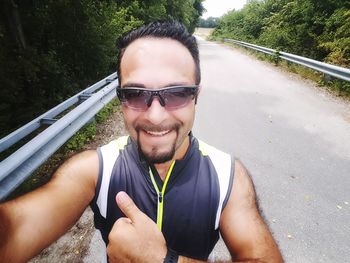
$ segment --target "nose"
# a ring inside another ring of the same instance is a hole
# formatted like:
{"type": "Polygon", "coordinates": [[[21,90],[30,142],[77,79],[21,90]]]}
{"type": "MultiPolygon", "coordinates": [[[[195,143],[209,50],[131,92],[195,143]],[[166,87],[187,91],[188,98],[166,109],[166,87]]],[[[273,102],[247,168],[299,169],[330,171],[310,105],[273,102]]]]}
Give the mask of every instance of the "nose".
{"type": "Polygon", "coordinates": [[[145,113],[146,118],[153,124],[156,125],[160,124],[167,118],[168,114],[168,113],[165,108],[165,107],[162,106],[159,100],[161,98],[157,97],[153,97],[150,105],[145,113]]]}

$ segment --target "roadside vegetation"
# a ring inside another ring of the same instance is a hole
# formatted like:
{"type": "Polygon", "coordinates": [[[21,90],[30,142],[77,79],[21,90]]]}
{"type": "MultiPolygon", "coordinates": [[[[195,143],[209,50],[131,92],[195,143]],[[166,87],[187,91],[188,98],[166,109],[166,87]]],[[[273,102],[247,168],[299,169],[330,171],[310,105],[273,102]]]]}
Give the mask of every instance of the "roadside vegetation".
{"type": "Polygon", "coordinates": [[[217,26],[219,18],[215,17],[209,17],[205,19],[201,18],[199,19],[198,26],[200,28],[215,28],[217,26]]]}
{"type": "MultiPolygon", "coordinates": [[[[256,44],[274,49],[314,59],[350,69],[350,1],[326,0],[321,1],[317,0],[251,0],[240,10],[236,10],[230,11],[219,19],[217,25],[210,38],[214,40],[221,40],[225,38],[229,38],[256,44]]],[[[316,73],[299,66],[284,62],[282,64],[303,75],[318,81],[322,85],[326,85],[330,87],[340,95],[350,95],[350,84],[344,81],[323,78],[322,74],[316,73]]],[[[274,57],[269,59],[276,62],[274,57]]],[[[258,55],[262,58],[267,56],[258,55]]]]}
{"type": "MultiPolygon", "coordinates": [[[[86,0],[73,1],[61,0],[16,1],[10,0],[5,0],[0,3],[1,10],[0,23],[0,133],[1,138],[73,95],[110,74],[116,70],[116,60],[118,53],[116,46],[116,40],[123,34],[131,29],[152,21],[170,19],[175,19],[184,23],[190,32],[193,32],[204,9],[202,5],[203,0],[178,0],[174,1],[162,0],[149,0],[145,1],[137,0],[104,0],[100,1],[86,0]]],[[[48,181],[56,169],[65,159],[94,142],[98,130],[108,118],[112,118],[114,113],[119,110],[118,101],[114,100],[101,110],[91,122],[87,124],[68,141],[44,164],[39,168],[14,192],[10,198],[32,190],[48,181]]],[[[0,154],[0,161],[26,141],[23,140],[15,146],[0,154]]]]}
{"type": "Polygon", "coordinates": [[[149,0],[145,1],[137,0],[103,0],[99,1],[87,0],[70,1],[64,0],[38,0],[34,1],[24,0],[20,1],[4,0],[0,2],[0,88],[0,138],[83,89],[110,74],[116,70],[116,59],[118,52],[115,46],[116,40],[125,32],[140,25],[151,21],[172,18],[181,21],[193,32],[199,18],[204,10],[201,0],[178,0],[174,1],[162,0],[149,0]]]}

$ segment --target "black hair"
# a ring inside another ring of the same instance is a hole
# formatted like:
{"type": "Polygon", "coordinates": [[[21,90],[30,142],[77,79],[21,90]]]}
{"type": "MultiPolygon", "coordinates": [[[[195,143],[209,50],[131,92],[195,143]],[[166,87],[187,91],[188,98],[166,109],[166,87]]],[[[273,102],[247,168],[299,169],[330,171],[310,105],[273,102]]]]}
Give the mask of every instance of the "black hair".
{"type": "Polygon", "coordinates": [[[134,41],[138,39],[147,37],[160,38],[168,38],[179,42],[188,49],[195,63],[195,84],[199,86],[201,79],[200,64],[198,46],[195,37],[190,34],[187,29],[183,24],[179,22],[174,20],[168,21],[158,21],[149,23],[142,26],[126,33],[118,40],[117,45],[119,52],[117,64],[117,71],[119,79],[119,85],[121,82],[121,71],[120,64],[126,48],[134,41]]]}

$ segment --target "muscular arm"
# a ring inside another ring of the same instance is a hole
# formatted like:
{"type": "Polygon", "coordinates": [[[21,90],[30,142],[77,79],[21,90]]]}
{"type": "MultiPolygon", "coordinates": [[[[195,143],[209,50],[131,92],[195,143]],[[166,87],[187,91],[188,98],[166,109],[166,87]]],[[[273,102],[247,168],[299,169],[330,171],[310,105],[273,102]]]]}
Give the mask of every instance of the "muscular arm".
{"type": "Polygon", "coordinates": [[[0,205],[0,258],[6,262],[24,262],[33,257],[67,231],[78,219],[93,198],[98,172],[98,159],[96,151],[86,151],[73,157],[62,165],[57,171],[49,183],[42,187],[30,193],[9,202],[0,205]]]}
{"type": "Polygon", "coordinates": [[[238,261],[265,262],[273,263],[276,262],[284,262],[278,248],[268,228],[260,214],[257,207],[255,190],[248,172],[240,161],[236,161],[235,166],[235,174],[234,181],[230,198],[221,216],[220,223],[220,231],[225,242],[233,258],[238,261]]]}

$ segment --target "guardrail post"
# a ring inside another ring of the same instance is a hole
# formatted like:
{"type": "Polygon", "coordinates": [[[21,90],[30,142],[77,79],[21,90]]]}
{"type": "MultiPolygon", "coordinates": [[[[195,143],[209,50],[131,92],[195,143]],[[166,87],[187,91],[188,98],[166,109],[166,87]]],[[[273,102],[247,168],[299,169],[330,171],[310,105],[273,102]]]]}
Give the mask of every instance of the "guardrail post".
{"type": "Polygon", "coordinates": [[[276,67],[277,66],[278,66],[281,59],[280,58],[280,54],[278,50],[276,50],[273,54],[273,61],[276,67]]]}
{"type": "Polygon", "coordinates": [[[331,81],[332,79],[331,75],[330,75],[326,73],[324,73],[323,76],[323,80],[327,82],[331,81]]]}

